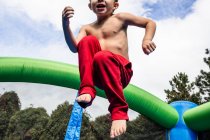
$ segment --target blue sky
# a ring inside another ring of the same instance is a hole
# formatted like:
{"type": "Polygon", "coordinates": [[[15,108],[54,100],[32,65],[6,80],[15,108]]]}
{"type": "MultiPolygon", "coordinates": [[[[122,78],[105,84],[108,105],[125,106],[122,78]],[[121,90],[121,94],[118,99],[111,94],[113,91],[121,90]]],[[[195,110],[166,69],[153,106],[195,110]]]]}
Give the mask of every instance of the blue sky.
{"type": "Polygon", "coordinates": [[[197,0],[156,0],[158,1],[154,3],[146,2],[143,5],[143,7],[146,9],[148,9],[148,16],[152,18],[152,19],[159,20],[165,20],[163,19],[174,17],[179,18],[183,18],[185,17],[193,11],[192,7],[194,3],[197,0]]]}
{"type": "MultiPolygon", "coordinates": [[[[3,20],[0,20],[1,27],[0,28],[0,41],[1,43],[5,43],[5,45],[12,45],[16,44],[19,40],[24,40],[25,45],[29,46],[31,42],[32,42],[38,46],[40,45],[43,46],[50,42],[56,41],[63,41],[63,34],[61,30],[56,30],[52,23],[46,20],[47,21],[40,21],[42,22],[35,21],[28,16],[24,11],[17,9],[7,8],[9,7],[3,5],[1,8],[4,11],[0,13],[0,15],[3,20]]],[[[192,12],[192,7],[195,0],[157,0],[159,1],[150,3],[152,2],[147,1],[143,3],[142,4],[146,11],[146,15],[151,18],[157,20],[162,20],[167,19],[173,17],[183,18],[192,12]]]]}
{"type": "MultiPolygon", "coordinates": [[[[210,36],[210,16],[205,13],[210,13],[209,5],[210,1],[202,0],[128,0],[130,1],[120,0],[120,8],[115,12],[129,12],[136,15],[148,16],[157,22],[157,29],[154,41],[158,47],[155,52],[148,56],[144,55],[141,49],[141,40],[144,34],[144,29],[134,27],[130,27],[128,31],[129,47],[129,51],[130,59],[133,64],[134,75],[131,81],[131,83],[140,87],[150,92],[164,101],[165,97],[164,89],[170,88],[168,81],[179,72],[186,72],[189,76],[190,80],[194,80],[195,76],[198,75],[201,68],[206,68],[203,62],[204,53],[206,48],[209,48],[210,41],[208,37],[210,36]]],[[[71,26],[75,34],[82,25],[94,20],[95,16],[87,7],[88,1],[80,0],[71,1],[67,0],[55,1],[57,0],[18,0],[8,1],[0,0],[0,56],[12,56],[36,58],[53,60],[77,65],[77,55],[70,52],[64,40],[61,24],[61,12],[65,6],[70,5],[75,8],[75,15],[71,21],[71,26]]],[[[73,104],[76,94],[70,94],[76,92],[69,89],[53,86],[42,85],[23,83],[0,83],[0,94],[6,90],[14,90],[18,92],[22,103],[22,109],[32,104],[36,107],[41,106],[45,107],[49,114],[58,104],[67,100],[73,104]]],[[[107,100],[97,98],[92,107],[88,110],[93,117],[101,115],[101,109],[103,114],[107,113],[107,109],[104,109],[104,106],[109,106],[107,100]]],[[[131,112],[131,117],[137,115],[137,113],[131,112]]]]}
{"type": "Polygon", "coordinates": [[[62,31],[60,31],[56,30],[52,23],[48,21],[41,21],[41,22],[31,19],[25,12],[21,11],[14,11],[14,9],[4,7],[3,10],[4,11],[0,13],[1,20],[0,21],[0,40],[1,44],[8,46],[14,46],[18,44],[16,43],[20,43],[24,42],[24,46],[21,47],[27,47],[31,46],[31,43],[35,44],[37,47],[44,46],[50,43],[55,42],[61,41],[63,39],[63,35],[62,31]]]}
{"type": "MultiPolygon", "coordinates": [[[[24,11],[19,9],[9,8],[8,7],[3,5],[1,8],[4,11],[0,13],[1,20],[0,21],[1,26],[0,27],[0,42],[6,45],[12,46],[15,45],[21,41],[23,41],[25,46],[30,46],[31,44],[32,43],[38,47],[42,46],[46,46],[49,43],[61,41],[59,42],[63,42],[63,34],[61,30],[56,30],[56,27],[50,22],[48,20],[36,21],[32,19],[24,11]]],[[[179,18],[183,18],[192,12],[192,7],[195,0],[159,0],[155,2],[153,2],[147,1],[142,3],[145,10],[146,11],[140,14],[145,14],[153,19],[158,20],[162,20],[167,19],[172,17],[179,18]]]]}

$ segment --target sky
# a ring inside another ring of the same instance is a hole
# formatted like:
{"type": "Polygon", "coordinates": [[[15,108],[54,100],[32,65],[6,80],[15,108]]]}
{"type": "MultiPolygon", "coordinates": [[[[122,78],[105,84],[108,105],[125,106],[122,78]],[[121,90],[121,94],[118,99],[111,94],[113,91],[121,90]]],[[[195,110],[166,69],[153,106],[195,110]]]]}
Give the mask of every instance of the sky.
{"type": "MultiPolygon", "coordinates": [[[[210,7],[209,9],[210,1],[206,0],[119,0],[120,6],[114,13],[127,12],[138,16],[142,16],[153,19],[157,25],[156,33],[153,41],[156,43],[157,49],[151,54],[147,56],[143,52],[141,48],[141,41],[145,31],[143,28],[133,27],[128,27],[129,52],[130,60],[132,63],[134,74],[130,83],[148,91],[162,100],[166,101],[166,95],[163,89],[170,89],[169,80],[179,72],[185,72],[189,77],[192,82],[202,69],[208,69],[202,61],[205,54],[205,49],[209,47],[210,42],[209,38],[210,34],[210,7]]],[[[65,42],[62,30],[61,21],[61,13],[65,6],[71,6],[75,9],[75,14],[70,23],[75,36],[82,25],[87,24],[95,20],[96,18],[92,11],[88,7],[88,0],[20,0],[9,0],[11,1],[0,0],[0,57],[23,57],[34,58],[64,62],[70,64],[78,65],[77,54],[71,53],[65,42]]],[[[0,85],[0,94],[12,90],[17,92],[22,104],[22,109],[32,106],[35,107],[44,107],[50,115],[57,105],[67,101],[73,104],[77,92],[76,90],[49,85],[26,83],[10,83],[2,82],[0,85]]],[[[107,109],[109,104],[107,100],[97,96],[92,106],[85,110],[93,119],[98,116],[108,113],[107,109]]],[[[133,119],[139,114],[129,109],[129,117],[133,119]]]]}

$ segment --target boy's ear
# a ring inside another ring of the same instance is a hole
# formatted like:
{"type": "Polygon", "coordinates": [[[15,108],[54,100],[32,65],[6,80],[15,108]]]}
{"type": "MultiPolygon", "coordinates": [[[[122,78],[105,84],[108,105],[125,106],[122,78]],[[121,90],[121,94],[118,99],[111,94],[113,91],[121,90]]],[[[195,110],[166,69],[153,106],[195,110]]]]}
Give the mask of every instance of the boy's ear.
{"type": "Polygon", "coordinates": [[[88,6],[90,9],[91,11],[92,9],[91,4],[89,2],[88,6]]]}
{"type": "Polygon", "coordinates": [[[119,3],[118,2],[114,2],[114,7],[115,11],[119,6],[119,3]]]}

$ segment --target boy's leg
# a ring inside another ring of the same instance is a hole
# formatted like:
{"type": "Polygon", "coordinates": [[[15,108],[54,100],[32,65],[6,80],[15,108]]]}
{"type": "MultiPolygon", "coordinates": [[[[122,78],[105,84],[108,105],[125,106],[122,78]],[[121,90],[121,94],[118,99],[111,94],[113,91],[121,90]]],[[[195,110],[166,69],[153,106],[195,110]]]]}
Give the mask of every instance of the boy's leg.
{"type": "Polygon", "coordinates": [[[110,103],[109,110],[111,114],[112,120],[112,125],[111,132],[110,136],[113,137],[117,136],[125,132],[126,126],[126,122],[128,119],[127,110],[128,112],[128,105],[125,100],[125,98],[123,92],[123,88],[126,87],[130,80],[132,75],[131,63],[127,60],[121,56],[112,53],[108,51],[101,51],[96,54],[95,54],[93,63],[94,67],[94,74],[97,74],[93,77],[98,79],[94,79],[96,85],[103,88],[110,103]]]}
{"type": "Polygon", "coordinates": [[[93,76],[93,63],[92,65],[94,54],[102,50],[101,49],[99,42],[96,37],[92,36],[86,36],[80,41],[77,47],[78,51],[79,62],[79,66],[80,78],[81,82],[79,90],[79,95],[77,99],[78,103],[81,107],[85,108],[90,105],[91,105],[92,101],[95,97],[96,92],[94,87],[93,76]]]}

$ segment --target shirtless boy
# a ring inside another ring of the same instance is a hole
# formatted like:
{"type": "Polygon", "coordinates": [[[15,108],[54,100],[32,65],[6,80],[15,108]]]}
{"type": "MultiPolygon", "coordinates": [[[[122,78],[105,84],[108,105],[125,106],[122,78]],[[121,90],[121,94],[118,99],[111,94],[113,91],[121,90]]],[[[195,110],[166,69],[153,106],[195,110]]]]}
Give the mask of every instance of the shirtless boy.
{"type": "Polygon", "coordinates": [[[154,51],[156,47],[152,40],[155,33],[156,25],[152,20],[127,13],[120,13],[114,14],[114,12],[119,6],[118,0],[90,0],[89,7],[96,15],[97,19],[95,22],[82,26],[78,35],[76,38],[74,36],[69,25],[70,23],[69,19],[73,17],[74,11],[72,7],[68,6],[64,8],[62,15],[63,29],[66,41],[69,47],[72,52],[78,52],[80,77],[81,82],[79,90],[79,95],[76,100],[83,108],[85,108],[90,105],[95,97],[96,91],[94,85],[104,90],[108,99],[110,103],[109,110],[111,114],[112,124],[110,133],[110,137],[113,138],[122,134],[126,132],[126,122],[128,119],[127,110],[128,112],[128,105],[125,100],[123,93],[123,89],[127,86],[132,76],[133,72],[131,66],[131,62],[129,62],[128,48],[127,29],[129,25],[145,28],[145,35],[141,41],[143,51],[147,55],[154,51]]]}

